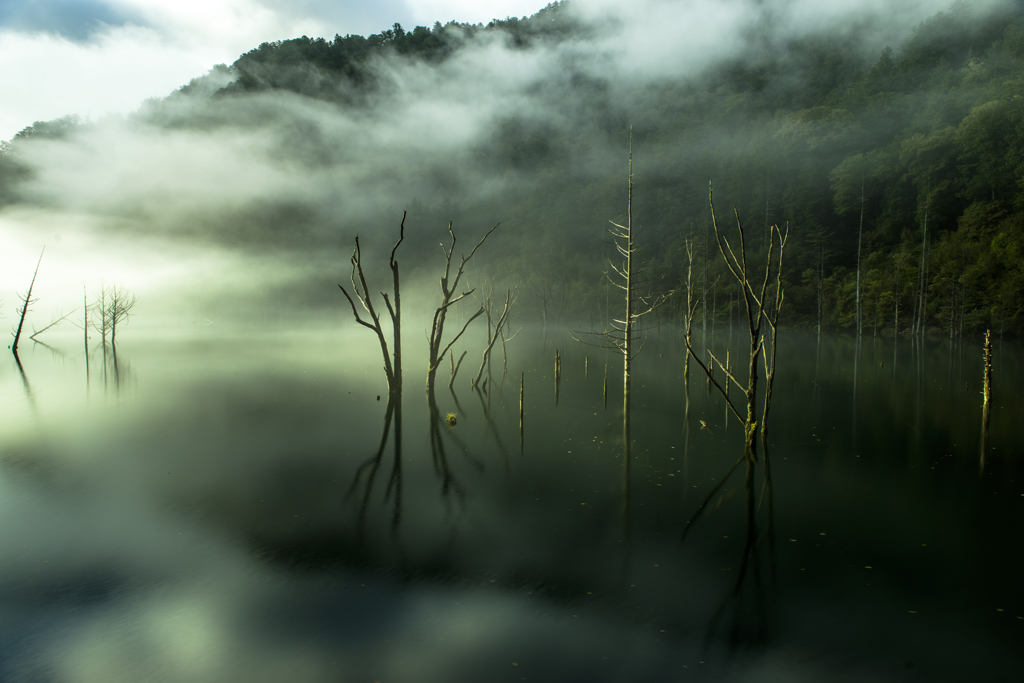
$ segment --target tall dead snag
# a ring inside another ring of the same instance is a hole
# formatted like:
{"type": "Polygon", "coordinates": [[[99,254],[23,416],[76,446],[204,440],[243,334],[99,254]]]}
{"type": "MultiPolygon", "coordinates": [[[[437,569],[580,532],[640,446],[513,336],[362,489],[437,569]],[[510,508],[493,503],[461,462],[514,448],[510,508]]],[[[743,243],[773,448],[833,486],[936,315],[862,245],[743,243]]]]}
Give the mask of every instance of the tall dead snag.
{"type": "Polygon", "coordinates": [[[983,473],[985,462],[990,419],[991,397],[992,359],[992,350],[990,330],[986,330],[983,354],[983,409],[979,472],[983,473]]]}
{"type": "Polygon", "coordinates": [[[456,242],[456,238],[450,221],[448,228],[451,239],[450,246],[446,249],[442,242],[441,247],[446,259],[444,272],[440,280],[442,299],[441,305],[437,308],[433,317],[428,350],[428,371],[426,385],[427,392],[432,395],[438,366],[454,343],[460,338],[472,321],[484,313],[482,306],[466,321],[462,328],[446,346],[442,347],[443,333],[447,314],[451,306],[472,294],[474,290],[456,293],[466,265],[486,239],[490,236],[500,223],[491,228],[476,245],[468,256],[462,255],[454,280],[450,280],[452,259],[456,242]]]}
{"type": "Polygon", "coordinates": [[[18,352],[18,347],[26,315],[31,306],[36,300],[32,299],[32,293],[45,247],[42,250],[27,293],[24,297],[20,297],[22,303],[21,307],[16,311],[19,313],[19,322],[11,348],[13,353],[17,358],[18,352]]]}
{"type": "Polygon", "coordinates": [[[716,239],[727,266],[739,285],[746,311],[750,341],[748,380],[745,386],[735,377],[732,371],[708,350],[712,362],[705,366],[687,339],[687,350],[718,390],[734,415],[744,426],[745,438],[745,456],[751,463],[756,461],[756,437],[759,426],[757,412],[758,361],[765,344],[762,322],[767,321],[770,329],[772,346],[771,361],[764,359],[767,375],[766,398],[762,420],[766,419],[769,406],[775,366],[775,345],[778,316],[784,299],[781,283],[781,272],[784,249],[788,234],[773,225],[763,277],[759,285],[752,281],[746,253],[743,227],[737,212],[736,217],[740,241],[739,255],[734,251],[727,238],[723,236],[719,228],[713,205],[713,196],[709,185],[709,200],[716,239]],[[726,377],[726,382],[732,381],[745,393],[747,404],[745,418],[732,402],[726,391],[713,376],[711,364],[717,364],[726,377]],[[768,306],[769,285],[772,279],[773,267],[776,275],[773,306],[768,306]],[[778,256],[774,254],[778,244],[778,256]]]}
{"type": "Polygon", "coordinates": [[[380,321],[380,317],[374,307],[361,263],[361,252],[358,235],[355,237],[353,254],[351,258],[352,267],[350,280],[353,291],[352,296],[340,283],[338,286],[350,304],[355,319],[357,323],[375,332],[381,348],[390,397],[400,396],[402,381],[400,283],[399,267],[395,257],[396,250],[404,239],[404,224],[407,212],[403,212],[403,216],[400,226],[400,237],[392,249],[389,262],[393,277],[393,290],[395,302],[393,306],[387,293],[381,293],[392,321],[394,346],[394,358],[393,362],[380,321]],[[354,303],[353,295],[370,317],[371,323],[361,317],[354,303]]]}
{"type": "MultiPolygon", "coordinates": [[[[686,299],[687,311],[685,317],[685,337],[687,346],[689,345],[691,337],[693,313],[694,309],[692,294],[692,273],[694,256],[695,254],[693,240],[689,237],[685,242],[688,261],[686,287],[686,299]]],[[[684,357],[684,381],[688,381],[689,373],[689,353],[684,357]]]]}
{"type": "MultiPolygon", "coordinates": [[[[616,349],[623,357],[623,379],[624,440],[629,441],[629,424],[631,361],[642,349],[642,343],[638,349],[636,328],[642,318],[664,303],[673,292],[651,297],[645,297],[638,294],[638,265],[635,261],[639,250],[636,238],[639,232],[633,225],[632,216],[633,178],[631,140],[630,136],[627,194],[627,218],[625,226],[611,221],[613,228],[609,229],[615,247],[621,258],[619,265],[609,258],[609,264],[614,274],[606,273],[609,282],[624,291],[625,305],[624,318],[620,320],[612,319],[608,330],[592,334],[599,339],[598,346],[616,349]]],[[[574,336],[579,342],[583,340],[574,336]]]]}

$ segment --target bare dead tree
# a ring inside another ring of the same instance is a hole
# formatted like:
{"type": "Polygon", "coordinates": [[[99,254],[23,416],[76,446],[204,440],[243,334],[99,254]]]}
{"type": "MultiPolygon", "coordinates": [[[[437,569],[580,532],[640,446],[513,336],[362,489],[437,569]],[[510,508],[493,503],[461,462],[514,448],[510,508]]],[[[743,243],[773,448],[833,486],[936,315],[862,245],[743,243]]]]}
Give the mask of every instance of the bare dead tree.
{"type": "Polygon", "coordinates": [[[465,267],[479,248],[501,223],[495,225],[479,241],[467,257],[463,254],[454,278],[450,281],[452,260],[456,243],[456,237],[450,221],[448,228],[451,239],[450,246],[446,249],[442,242],[441,247],[445,257],[445,269],[440,281],[442,300],[433,317],[428,349],[428,371],[426,385],[427,392],[432,395],[438,366],[454,343],[459,339],[471,323],[484,312],[483,306],[466,320],[460,331],[442,348],[442,343],[445,323],[448,312],[452,305],[473,294],[473,289],[458,294],[458,286],[464,274],[465,267]]]}
{"type": "Polygon", "coordinates": [[[498,339],[502,339],[503,350],[506,342],[503,334],[510,312],[518,297],[518,287],[514,293],[511,288],[507,288],[503,310],[491,328],[491,311],[494,307],[493,290],[485,298],[484,307],[488,318],[489,326],[488,342],[483,352],[481,364],[476,377],[471,386],[478,387],[485,368],[489,365],[491,352],[498,339]]]}
{"type": "Polygon", "coordinates": [[[111,335],[111,348],[116,350],[116,336],[119,325],[123,327],[130,319],[131,312],[137,303],[137,297],[122,286],[114,285],[109,289],[107,312],[109,319],[109,327],[111,335]]]}
{"type": "Polygon", "coordinates": [[[99,315],[93,315],[92,324],[93,328],[101,334],[101,340],[105,350],[107,337],[110,330],[110,302],[109,289],[105,284],[101,283],[100,290],[91,307],[94,312],[99,315]]]}
{"type": "Polygon", "coordinates": [[[773,225],[763,276],[759,285],[751,279],[750,265],[747,259],[744,231],[737,211],[736,218],[740,241],[739,255],[734,251],[727,238],[720,233],[713,205],[713,195],[709,187],[709,201],[711,205],[713,225],[720,252],[729,270],[740,286],[747,316],[750,345],[747,384],[741,383],[732,371],[709,351],[712,363],[704,364],[687,339],[687,351],[700,366],[726,402],[733,415],[744,425],[745,441],[744,456],[751,462],[756,462],[756,437],[759,427],[757,407],[758,362],[765,343],[762,323],[767,321],[771,332],[772,360],[764,359],[767,372],[765,411],[761,418],[766,420],[775,368],[774,351],[778,317],[784,297],[781,285],[781,273],[784,249],[789,229],[784,232],[773,225]],[[747,405],[745,418],[731,400],[726,391],[713,376],[711,364],[717,364],[726,377],[726,382],[732,381],[745,393],[747,405]],[[775,305],[769,307],[767,299],[774,265],[775,272],[775,305]],[[778,255],[774,256],[776,243],[778,243],[778,255]]]}
{"type": "Polygon", "coordinates": [[[403,212],[400,228],[400,237],[391,250],[389,262],[393,277],[394,306],[387,293],[381,293],[391,318],[393,330],[394,352],[393,362],[381,324],[379,315],[374,308],[361,262],[361,252],[358,235],[355,237],[353,254],[351,258],[352,268],[350,276],[352,295],[339,283],[339,287],[350,304],[353,315],[357,323],[375,332],[381,347],[390,398],[401,394],[402,376],[400,282],[399,265],[395,258],[396,250],[404,239],[404,224],[407,212],[403,212]],[[358,300],[372,322],[363,319],[356,308],[353,296],[358,300]]]}
{"type": "Polygon", "coordinates": [[[14,355],[17,357],[18,353],[18,347],[26,315],[30,309],[32,304],[36,302],[32,297],[32,293],[45,247],[44,247],[41,253],[29,287],[28,291],[24,297],[19,297],[22,305],[17,311],[19,314],[19,321],[11,348],[14,355]]]}
{"type": "MultiPolygon", "coordinates": [[[[624,292],[625,310],[623,320],[612,319],[608,329],[599,333],[590,333],[597,340],[593,345],[616,349],[623,357],[623,379],[624,438],[628,445],[629,436],[631,360],[642,350],[643,344],[638,347],[637,327],[642,318],[664,303],[673,292],[646,297],[638,294],[638,264],[636,260],[639,247],[637,241],[639,230],[634,227],[632,218],[633,178],[631,140],[630,133],[630,142],[627,189],[627,217],[625,226],[611,221],[612,228],[608,230],[612,236],[614,245],[621,258],[618,264],[609,259],[609,264],[614,275],[606,273],[609,282],[624,292]]],[[[574,335],[573,338],[584,343],[589,343],[574,335]]]]}

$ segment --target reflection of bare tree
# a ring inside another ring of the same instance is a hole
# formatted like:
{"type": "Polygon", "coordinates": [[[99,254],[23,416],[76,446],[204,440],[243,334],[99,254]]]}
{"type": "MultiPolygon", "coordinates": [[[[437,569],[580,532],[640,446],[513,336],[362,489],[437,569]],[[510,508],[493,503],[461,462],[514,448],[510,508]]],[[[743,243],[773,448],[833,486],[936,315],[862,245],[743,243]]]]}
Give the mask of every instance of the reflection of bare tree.
{"type": "MultiPolygon", "coordinates": [[[[510,453],[503,442],[494,420],[490,411],[492,398],[495,392],[491,391],[485,393],[477,387],[474,391],[479,399],[481,406],[487,434],[493,437],[495,443],[504,460],[506,472],[508,471],[510,459],[510,453]]],[[[498,392],[499,400],[500,401],[503,382],[499,386],[498,392]]]]}
{"type": "Polygon", "coordinates": [[[629,416],[624,419],[623,446],[623,487],[622,510],[623,529],[622,531],[623,561],[621,577],[621,581],[624,585],[629,583],[629,578],[631,574],[631,560],[632,556],[631,537],[631,444],[629,436],[629,416]]]}
{"type": "MultiPolygon", "coordinates": [[[[131,378],[131,368],[130,361],[123,356],[119,359],[114,345],[101,343],[97,348],[93,350],[93,354],[98,352],[102,354],[102,363],[100,367],[105,390],[113,383],[115,392],[119,393],[121,389],[131,378]]],[[[87,374],[89,364],[87,355],[87,374]]]]}
{"type": "MultiPolygon", "coordinates": [[[[681,537],[681,544],[696,522],[708,508],[708,504],[723,487],[742,462],[746,464],[744,483],[745,517],[746,532],[743,550],[735,582],[708,623],[705,646],[709,644],[716,635],[723,619],[731,615],[726,641],[731,651],[739,646],[766,642],[768,616],[767,589],[774,585],[776,578],[776,551],[774,528],[773,490],[768,446],[764,443],[764,473],[759,502],[756,502],[755,484],[757,463],[744,454],[737,460],[703,501],[698,509],[687,522],[681,537]],[[763,574],[766,559],[762,555],[762,546],[766,540],[767,546],[768,579],[766,584],[763,574]],[[758,517],[764,505],[766,518],[763,530],[758,529],[758,517]],[[753,603],[747,601],[749,592],[753,593],[753,603]]],[[[715,507],[729,498],[731,494],[727,491],[719,500],[715,507]]]]}
{"type": "Polygon", "coordinates": [[[37,408],[34,395],[19,357],[16,351],[13,355],[20,375],[22,379],[26,397],[33,412],[36,412],[37,408]]]}
{"type": "Polygon", "coordinates": [[[439,409],[432,392],[428,392],[430,443],[434,469],[441,482],[441,495],[449,512],[452,510],[452,494],[463,508],[467,491],[456,477],[446,449],[446,439],[450,440],[457,446],[457,450],[481,473],[484,468],[483,463],[471,454],[466,446],[454,433],[439,409]]]}
{"type": "Polygon", "coordinates": [[[394,459],[391,473],[386,484],[383,501],[385,505],[393,499],[393,507],[391,523],[392,533],[396,536],[401,521],[402,485],[402,434],[401,430],[402,418],[401,395],[389,397],[386,410],[383,430],[380,443],[376,453],[358,467],[345,498],[350,499],[362,488],[362,495],[358,506],[357,527],[357,536],[361,541],[364,536],[366,519],[374,483],[381,466],[385,449],[393,423],[395,428],[394,449],[394,459]]]}

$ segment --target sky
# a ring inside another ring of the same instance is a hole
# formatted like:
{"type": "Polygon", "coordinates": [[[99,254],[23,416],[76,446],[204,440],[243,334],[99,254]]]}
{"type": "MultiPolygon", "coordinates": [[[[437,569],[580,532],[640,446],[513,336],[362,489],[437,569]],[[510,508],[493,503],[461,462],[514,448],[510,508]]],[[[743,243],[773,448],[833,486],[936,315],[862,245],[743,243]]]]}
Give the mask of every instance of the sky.
{"type": "Polygon", "coordinates": [[[71,114],[96,120],[109,113],[122,114],[135,110],[145,99],[164,96],[220,63],[231,64],[240,54],[265,42],[307,35],[311,37],[377,33],[397,22],[408,28],[418,25],[432,26],[435,21],[486,22],[493,18],[532,15],[547,3],[542,0],[384,0],[372,3],[350,0],[175,0],[0,0],[0,140],[8,140],[35,121],[50,120],[71,114]]]}

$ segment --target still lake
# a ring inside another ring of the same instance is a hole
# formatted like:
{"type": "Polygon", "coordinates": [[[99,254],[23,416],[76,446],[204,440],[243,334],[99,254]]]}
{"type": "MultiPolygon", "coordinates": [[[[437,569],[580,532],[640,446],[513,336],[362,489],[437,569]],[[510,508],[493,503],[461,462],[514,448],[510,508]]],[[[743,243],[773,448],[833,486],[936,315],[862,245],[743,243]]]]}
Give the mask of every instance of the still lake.
{"type": "MultiPolygon", "coordinates": [[[[455,426],[433,423],[424,390],[425,347],[418,328],[406,327],[405,389],[400,411],[389,411],[379,351],[371,334],[347,322],[255,331],[206,325],[166,331],[126,328],[119,337],[117,374],[96,349],[87,364],[80,337],[54,334],[49,346],[22,344],[22,373],[8,354],[0,368],[0,682],[381,681],[1021,681],[1024,677],[1024,466],[1020,437],[1024,416],[1024,349],[1011,342],[994,341],[994,404],[984,470],[980,467],[981,341],[946,342],[843,337],[782,331],[768,445],[769,487],[763,451],[749,484],[742,464],[714,494],[680,543],[684,527],[742,454],[741,431],[693,365],[687,390],[679,331],[653,331],[634,365],[631,449],[624,458],[620,356],[576,343],[563,333],[526,328],[510,345],[505,378],[497,351],[486,395],[469,389],[482,350],[473,344],[451,393],[446,364],[439,373],[436,398],[441,417],[454,413],[455,426]],[[525,420],[520,441],[520,376],[525,391],[525,420]],[[555,385],[554,350],[561,350],[561,380],[555,385]],[[601,393],[607,362],[607,406],[601,393]]],[[[731,350],[734,365],[744,352],[738,329],[731,350]]],[[[723,354],[730,336],[719,328],[714,346],[723,354]]]]}

